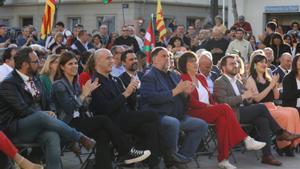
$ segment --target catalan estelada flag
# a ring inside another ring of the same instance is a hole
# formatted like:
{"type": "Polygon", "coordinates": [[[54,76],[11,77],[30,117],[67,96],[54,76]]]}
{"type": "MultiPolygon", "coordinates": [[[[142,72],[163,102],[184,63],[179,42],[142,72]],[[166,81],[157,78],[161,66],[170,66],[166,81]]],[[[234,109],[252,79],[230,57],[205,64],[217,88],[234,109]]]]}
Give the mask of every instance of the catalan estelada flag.
{"type": "Polygon", "coordinates": [[[45,39],[47,35],[51,33],[53,25],[55,12],[56,11],[56,7],[55,5],[56,1],[54,0],[46,0],[45,5],[44,15],[42,20],[41,31],[41,39],[45,39]]]}
{"type": "Polygon", "coordinates": [[[157,0],[157,6],[156,21],[156,29],[158,30],[159,34],[159,41],[164,42],[164,38],[167,31],[166,30],[165,24],[164,21],[163,10],[161,5],[161,1],[159,0],[157,0]]]}
{"type": "Polygon", "coordinates": [[[112,0],[103,0],[104,4],[107,4],[112,3],[112,0]]]}

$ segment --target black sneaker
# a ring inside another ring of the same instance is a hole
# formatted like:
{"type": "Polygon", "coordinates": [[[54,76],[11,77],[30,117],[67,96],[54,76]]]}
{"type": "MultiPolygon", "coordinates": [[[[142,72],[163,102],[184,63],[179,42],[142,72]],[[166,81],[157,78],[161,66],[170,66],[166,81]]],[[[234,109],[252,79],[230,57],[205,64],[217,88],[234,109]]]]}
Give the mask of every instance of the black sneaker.
{"type": "Polygon", "coordinates": [[[150,150],[146,150],[142,151],[143,150],[137,150],[134,148],[133,147],[125,158],[124,163],[126,164],[130,164],[140,162],[148,158],[151,154],[150,150]]]}

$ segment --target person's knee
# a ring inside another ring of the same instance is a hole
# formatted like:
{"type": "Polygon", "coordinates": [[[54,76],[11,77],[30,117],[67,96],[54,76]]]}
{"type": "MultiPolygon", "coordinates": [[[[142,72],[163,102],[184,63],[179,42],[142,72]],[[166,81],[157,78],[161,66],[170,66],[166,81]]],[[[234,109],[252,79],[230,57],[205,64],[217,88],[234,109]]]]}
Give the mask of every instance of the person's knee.
{"type": "Polygon", "coordinates": [[[206,133],[208,129],[208,125],[205,121],[201,119],[197,119],[196,125],[198,129],[199,128],[201,131],[206,133]]]}
{"type": "Polygon", "coordinates": [[[180,121],[176,118],[168,116],[164,116],[161,120],[160,122],[161,128],[165,129],[174,130],[179,130],[180,126],[180,121]]]}

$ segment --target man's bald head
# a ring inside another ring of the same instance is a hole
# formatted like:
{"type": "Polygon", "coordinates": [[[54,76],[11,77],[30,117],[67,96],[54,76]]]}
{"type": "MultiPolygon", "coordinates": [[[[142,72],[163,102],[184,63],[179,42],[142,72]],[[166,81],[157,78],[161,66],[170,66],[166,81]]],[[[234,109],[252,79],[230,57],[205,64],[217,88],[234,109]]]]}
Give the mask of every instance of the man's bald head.
{"type": "Polygon", "coordinates": [[[113,56],[109,49],[102,48],[97,50],[96,49],[94,56],[95,64],[95,68],[97,72],[103,75],[107,76],[112,70],[113,60],[113,56]]]}

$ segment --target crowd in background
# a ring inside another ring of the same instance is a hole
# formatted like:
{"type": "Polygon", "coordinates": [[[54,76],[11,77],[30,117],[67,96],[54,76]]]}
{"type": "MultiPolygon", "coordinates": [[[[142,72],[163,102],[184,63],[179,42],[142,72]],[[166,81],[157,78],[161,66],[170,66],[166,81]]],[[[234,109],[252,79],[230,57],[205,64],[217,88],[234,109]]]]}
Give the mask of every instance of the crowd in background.
{"type": "Polygon", "coordinates": [[[4,133],[14,142],[39,142],[46,150],[42,152],[33,152],[34,157],[45,154],[46,169],[58,169],[62,167],[60,161],[61,146],[67,144],[75,154],[80,155],[79,143],[88,150],[96,148],[94,169],[112,169],[111,144],[118,151],[121,161],[128,164],[144,161],[152,169],[159,169],[161,156],[168,167],[186,168],[205,138],[209,124],[214,124],[218,143],[218,167],[226,169],[236,169],[229,161],[230,149],[243,141],[247,150],[262,150],[261,162],[268,165],[282,166],[281,162],[272,155],[271,146],[275,144],[276,152],[281,156],[293,157],[300,141],[300,38],[299,23],[292,21],[290,30],[283,30],[277,19],[266,22],[265,31],[258,35],[253,35],[251,25],[242,15],[234,25],[226,28],[221,17],[217,16],[214,23],[200,25],[197,20],[193,25],[186,26],[173,22],[167,26],[167,32],[163,42],[158,40],[158,35],[156,31],[156,46],[151,52],[151,62],[147,64],[144,49],[145,30],[129,25],[121,26],[120,33],[108,31],[108,27],[104,24],[91,32],[86,31],[83,25],[78,24],[71,30],[66,29],[63,22],[57,22],[52,34],[44,40],[39,39],[36,29],[31,25],[23,27],[19,35],[9,36],[6,25],[0,25],[0,48],[3,52],[1,57],[0,74],[0,139],[7,140],[0,144],[1,165],[5,165],[7,155],[26,169],[43,168],[26,160],[6,137],[4,133]],[[242,129],[241,124],[250,124],[256,126],[256,134],[251,136],[242,129]],[[137,144],[128,138],[128,133],[138,138],[137,144]],[[273,144],[271,136],[277,136],[273,144]],[[181,136],[183,141],[178,141],[181,136]]]}

